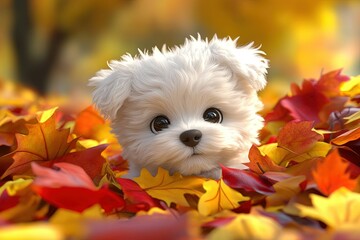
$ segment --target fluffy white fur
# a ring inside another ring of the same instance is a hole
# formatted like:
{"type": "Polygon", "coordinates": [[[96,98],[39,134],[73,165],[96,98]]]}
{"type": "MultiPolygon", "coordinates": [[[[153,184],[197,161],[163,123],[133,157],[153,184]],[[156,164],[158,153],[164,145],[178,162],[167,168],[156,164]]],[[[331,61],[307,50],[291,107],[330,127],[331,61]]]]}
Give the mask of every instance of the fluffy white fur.
{"type": "Polygon", "coordinates": [[[94,86],[93,101],[103,114],[112,120],[112,128],[123,148],[123,157],[128,160],[130,169],[127,177],[134,177],[138,176],[142,168],[147,168],[152,174],[156,174],[158,167],[162,167],[172,172],[179,172],[184,175],[200,175],[213,178],[220,178],[220,165],[242,169],[246,167],[242,163],[248,162],[248,152],[252,144],[257,143],[258,131],[263,127],[263,120],[257,113],[263,106],[257,96],[257,92],[265,87],[268,61],[262,57],[264,53],[250,44],[246,46],[237,47],[236,41],[229,38],[219,40],[216,36],[211,40],[202,40],[199,35],[198,39],[193,38],[187,39],[182,46],[167,50],[164,46],[161,51],[155,47],[151,54],[140,51],[140,55],[134,58],[129,55],[124,55],[120,61],[111,61],[109,65],[110,69],[99,71],[96,76],[91,79],[89,85],[94,86]],[[200,143],[194,147],[188,147],[180,141],[179,137],[182,132],[192,129],[198,129],[203,133],[200,143]],[[171,123],[167,128],[155,135],[150,129],[150,123],[157,115],[164,115],[168,117],[171,123]],[[223,123],[204,122],[203,115],[204,111],[211,107],[219,108],[223,114],[223,123]]]}

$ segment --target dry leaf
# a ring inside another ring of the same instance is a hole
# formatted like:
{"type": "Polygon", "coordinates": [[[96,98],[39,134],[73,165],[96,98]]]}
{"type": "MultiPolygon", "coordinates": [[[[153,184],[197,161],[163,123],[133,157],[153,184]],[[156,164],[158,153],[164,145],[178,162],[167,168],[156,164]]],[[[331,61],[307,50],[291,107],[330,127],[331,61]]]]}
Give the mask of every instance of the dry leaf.
{"type": "Polygon", "coordinates": [[[345,187],[353,191],[357,184],[357,179],[351,179],[350,174],[347,170],[349,166],[349,162],[342,158],[337,150],[333,151],[326,157],[322,160],[319,161],[315,169],[312,173],[315,181],[320,191],[325,195],[329,195],[336,190],[341,187],[345,187]]]}
{"type": "Polygon", "coordinates": [[[302,205],[298,204],[297,207],[300,211],[300,217],[309,217],[323,222],[330,227],[335,229],[340,226],[356,224],[359,226],[360,224],[360,194],[358,193],[352,192],[346,188],[343,187],[338,189],[334,192],[327,198],[316,194],[309,194],[312,201],[312,207],[302,205]]]}
{"type": "Polygon", "coordinates": [[[203,194],[202,185],[204,179],[197,177],[188,176],[186,177],[176,173],[173,176],[169,175],[168,171],[160,167],[155,177],[151,175],[149,171],[142,168],[140,176],[134,179],[135,182],[151,196],[154,198],[165,201],[169,207],[172,202],[183,206],[190,206],[183,194],[193,194],[199,197],[203,194]]]}
{"type": "Polygon", "coordinates": [[[226,185],[224,181],[221,179],[217,181],[213,180],[209,180],[203,183],[203,186],[206,191],[200,198],[198,206],[199,213],[206,216],[217,213],[223,210],[230,209],[234,209],[240,206],[239,202],[245,201],[249,200],[249,197],[245,197],[240,193],[226,185]]]}

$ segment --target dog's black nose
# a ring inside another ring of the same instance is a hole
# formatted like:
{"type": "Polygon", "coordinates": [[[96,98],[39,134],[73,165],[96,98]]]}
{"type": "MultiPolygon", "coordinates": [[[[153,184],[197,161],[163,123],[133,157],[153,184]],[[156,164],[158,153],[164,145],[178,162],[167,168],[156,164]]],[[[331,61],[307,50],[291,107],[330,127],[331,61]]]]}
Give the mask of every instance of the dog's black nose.
{"type": "Polygon", "coordinates": [[[190,130],[188,130],[180,134],[180,138],[181,142],[187,146],[192,147],[194,147],[200,142],[202,135],[201,131],[194,129],[190,130]]]}

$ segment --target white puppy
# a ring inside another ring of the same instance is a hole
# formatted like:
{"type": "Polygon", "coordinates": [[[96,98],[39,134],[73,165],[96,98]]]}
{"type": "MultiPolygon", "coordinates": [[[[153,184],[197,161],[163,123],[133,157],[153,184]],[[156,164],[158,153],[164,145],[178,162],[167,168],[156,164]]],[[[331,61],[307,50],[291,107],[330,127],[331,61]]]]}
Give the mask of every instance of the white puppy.
{"type": "Polygon", "coordinates": [[[90,86],[94,86],[93,101],[103,114],[112,120],[112,128],[123,148],[123,157],[129,161],[129,178],[138,176],[142,168],[146,168],[154,175],[161,166],[172,173],[179,172],[184,175],[199,175],[212,178],[220,178],[220,165],[242,169],[246,168],[242,163],[248,162],[248,152],[252,144],[257,143],[258,131],[263,127],[263,120],[257,113],[263,106],[257,96],[257,91],[263,89],[266,84],[265,76],[268,68],[268,61],[262,57],[264,53],[250,44],[242,47],[237,47],[235,41],[228,38],[219,40],[216,36],[210,41],[204,40],[197,38],[186,39],[184,45],[169,50],[154,48],[152,54],[140,52],[140,56],[134,58],[129,55],[124,55],[120,61],[111,61],[109,65],[110,69],[100,71],[90,81],[90,86]]]}

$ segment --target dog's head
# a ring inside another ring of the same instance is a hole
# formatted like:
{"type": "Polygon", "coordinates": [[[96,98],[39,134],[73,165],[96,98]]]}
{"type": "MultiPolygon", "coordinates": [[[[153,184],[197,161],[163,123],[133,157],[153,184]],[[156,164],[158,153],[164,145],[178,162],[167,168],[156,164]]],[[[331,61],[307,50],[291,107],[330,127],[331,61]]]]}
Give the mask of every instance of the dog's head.
{"type": "Polygon", "coordinates": [[[123,154],[125,158],[129,160],[131,177],[138,175],[141,168],[146,168],[154,174],[159,166],[167,169],[171,172],[179,172],[185,175],[203,175],[213,177],[219,176],[219,164],[241,168],[243,162],[248,161],[246,156],[251,145],[257,142],[258,131],[262,126],[262,118],[255,113],[263,107],[257,96],[257,91],[263,89],[266,84],[265,76],[267,72],[268,62],[261,56],[263,52],[251,45],[236,47],[236,41],[229,39],[219,39],[215,37],[210,41],[199,39],[186,40],[185,44],[170,50],[153,48],[153,54],[141,53],[138,58],[133,58],[129,55],[124,56],[121,61],[113,61],[109,63],[110,70],[100,70],[97,75],[90,80],[90,85],[95,87],[93,94],[93,101],[103,114],[112,120],[113,130],[124,150],[123,154]]]}

